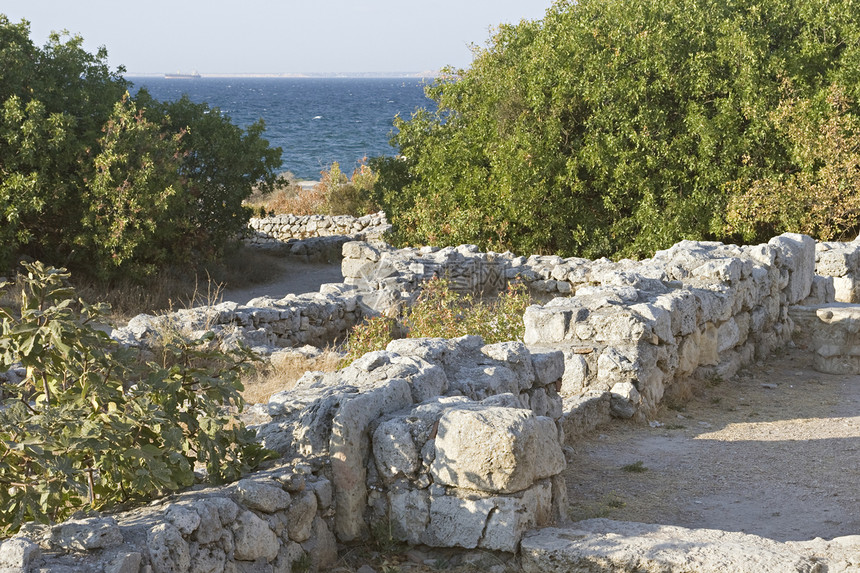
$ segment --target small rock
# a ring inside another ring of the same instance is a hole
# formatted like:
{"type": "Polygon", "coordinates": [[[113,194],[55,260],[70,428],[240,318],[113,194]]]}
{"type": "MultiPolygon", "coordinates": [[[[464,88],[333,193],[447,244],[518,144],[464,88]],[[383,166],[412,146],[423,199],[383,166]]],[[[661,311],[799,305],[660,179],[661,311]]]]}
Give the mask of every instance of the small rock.
{"type": "Polygon", "coordinates": [[[776,389],[778,388],[778,384],[770,383],[763,383],[762,382],[761,387],[767,389],[776,389]]]}

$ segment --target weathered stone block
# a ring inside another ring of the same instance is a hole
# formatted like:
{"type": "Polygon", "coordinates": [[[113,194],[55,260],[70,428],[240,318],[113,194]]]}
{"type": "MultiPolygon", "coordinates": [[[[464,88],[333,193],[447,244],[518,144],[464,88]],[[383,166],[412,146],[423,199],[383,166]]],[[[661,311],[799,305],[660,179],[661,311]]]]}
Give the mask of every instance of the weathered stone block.
{"type": "Polygon", "coordinates": [[[549,418],[535,416],[529,411],[519,409],[491,407],[478,410],[450,410],[440,418],[436,440],[436,455],[430,470],[435,482],[461,488],[500,493],[512,493],[526,489],[539,480],[560,473],[566,465],[558,438],[558,433],[554,422],[549,418]]]}

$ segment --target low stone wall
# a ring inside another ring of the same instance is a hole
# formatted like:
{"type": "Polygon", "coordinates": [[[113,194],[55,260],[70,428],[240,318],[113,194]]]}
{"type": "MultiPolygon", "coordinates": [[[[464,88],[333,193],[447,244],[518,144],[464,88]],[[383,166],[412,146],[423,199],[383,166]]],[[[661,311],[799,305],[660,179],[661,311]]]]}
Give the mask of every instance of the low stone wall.
{"type": "Polygon", "coordinates": [[[186,492],[138,509],[109,516],[72,520],[52,526],[27,524],[18,535],[0,545],[0,570],[7,572],[50,571],[56,573],[166,573],[193,572],[270,573],[303,570],[325,570],[337,561],[337,544],[330,527],[333,510],[333,491],[331,483],[323,477],[313,475],[308,466],[298,464],[257,473],[230,486],[186,492]]]}
{"type": "Polygon", "coordinates": [[[611,412],[618,417],[649,416],[667,393],[683,393],[689,380],[732,377],[740,366],[789,342],[794,328],[787,309],[808,296],[813,280],[815,242],[807,236],[787,234],[775,238],[765,245],[738,247],[716,243],[684,242],[639,263],[626,263],[622,269],[600,275],[600,286],[575,286],[576,297],[555,299],[544,306],[531,306],[525,314],[526,344],[552,347],[564,351],[566,361],[561,394],[574,398],[589,390],[611,392],[611,412]]]}
{"type": "Polygon", "coordinates": [[[373,239],[381,238],[390,228],[384,211],[375,214],[356,217],[345,215],[337,216],[315,215],[300,216],[294,215],[279,215],[262,218],[251,218],[249,222],[249,235],[245,240],[251,244],[268,244],[298,239],[333,236],[362,237],[373,239]]]}
{"type": "Polygon", "coordinates": [[[227,347],[240,340],[260,354],[267,355],[279,348],[309,346],[324,347],[341,340],[352,327],[363,319],[365,315],[354,288],[334,284],[323,286],[320,293],[290,294],[280,299],[260,297],[243,304],[230,301],[216,305],[191,308],[160,316],[140,315],[132,318],[126,326],[113,331],[112,337],[127,345],[135,346],[146,345],[161,334],[176,330],[196,338],[212,330],[227,347]]]}

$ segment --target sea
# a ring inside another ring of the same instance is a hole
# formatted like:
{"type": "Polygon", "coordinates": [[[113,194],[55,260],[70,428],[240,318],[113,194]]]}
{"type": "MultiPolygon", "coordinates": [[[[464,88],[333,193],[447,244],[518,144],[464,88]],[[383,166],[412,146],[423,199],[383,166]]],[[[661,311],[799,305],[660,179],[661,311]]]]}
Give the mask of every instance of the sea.
{"type": "Polygon", "coordinates": [[[351,173],[363,158],[384,155],[395,155],[398,151],[388,143],[394,131],[393,120],[398,114],[407,120],[419,108],[432,109],[436,104],[424,96],[424,87],[432,80],[415,78],[198,78],[127,77],[134,85],[133,93],[143,86],[158,100],[174,101],[186,94],[195,103],[206,103],[228,117],[237,125],[244,128],[261,118],[266,123],[265,137],[272,147],[282,147],[283,170],[302,180],[318,180],[321,172],[337,162],[345,173],[351,173]]]}

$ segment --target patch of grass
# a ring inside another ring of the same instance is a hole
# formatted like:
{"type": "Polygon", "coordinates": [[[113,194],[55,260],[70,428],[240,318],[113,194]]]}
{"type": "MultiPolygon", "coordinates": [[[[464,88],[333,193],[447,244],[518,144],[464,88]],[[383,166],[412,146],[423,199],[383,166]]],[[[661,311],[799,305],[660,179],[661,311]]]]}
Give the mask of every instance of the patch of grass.
{"type": "Polygon", "coordinates": [[[240,393],[248,404],[267,403],[270,397],[277,392],[292,389],[296,381],[307,371],[314,371],[333,372],[337,370],[342,359],[341,355],[334,351],[328,349],[316,357],[306,357],[299,354],[291,354],[273,360],[258,368],[243,380],[244,390],[240,393]]]}
{"type": "Polygon", "coordinates": [[[400,321],[385,317],[373,318],[356,327],[350,332],[347,344],[348,354],[344,364],[349,363],[368,352],[383,349],[393,340],[399,331],[405,331],[408,337],[417,338],[429,337],[452,338],[467,335],[480,335],[486,344],[507,341],[522,340],[524,333],[523,314],[531,301],[527,289],[522,285],[513,285],[493,300],[484,300],[456,293],[447,280],[435,278],[423,283],[421,293],[400,321]]]}
{"type": "Polygon", "coordinates": [[[722,402],[722,398],[720,397],[713,397],[710,399],[710,403],[714,405],[717,405],[721,403],[722,402]]]}
{"type": "Polygon", "coordinates": [[[667,424],[664,429],[671,430],[675,430],[684,429],[687,427],[681,424],[667,424]]]}
{"type": "Polygon", "coordinates": [[[640,460],[630,464],[621,467],[622,471],[630,473],[643,473],[648,471],[648,468],[644,466],[644,462],[640,460]]]}

